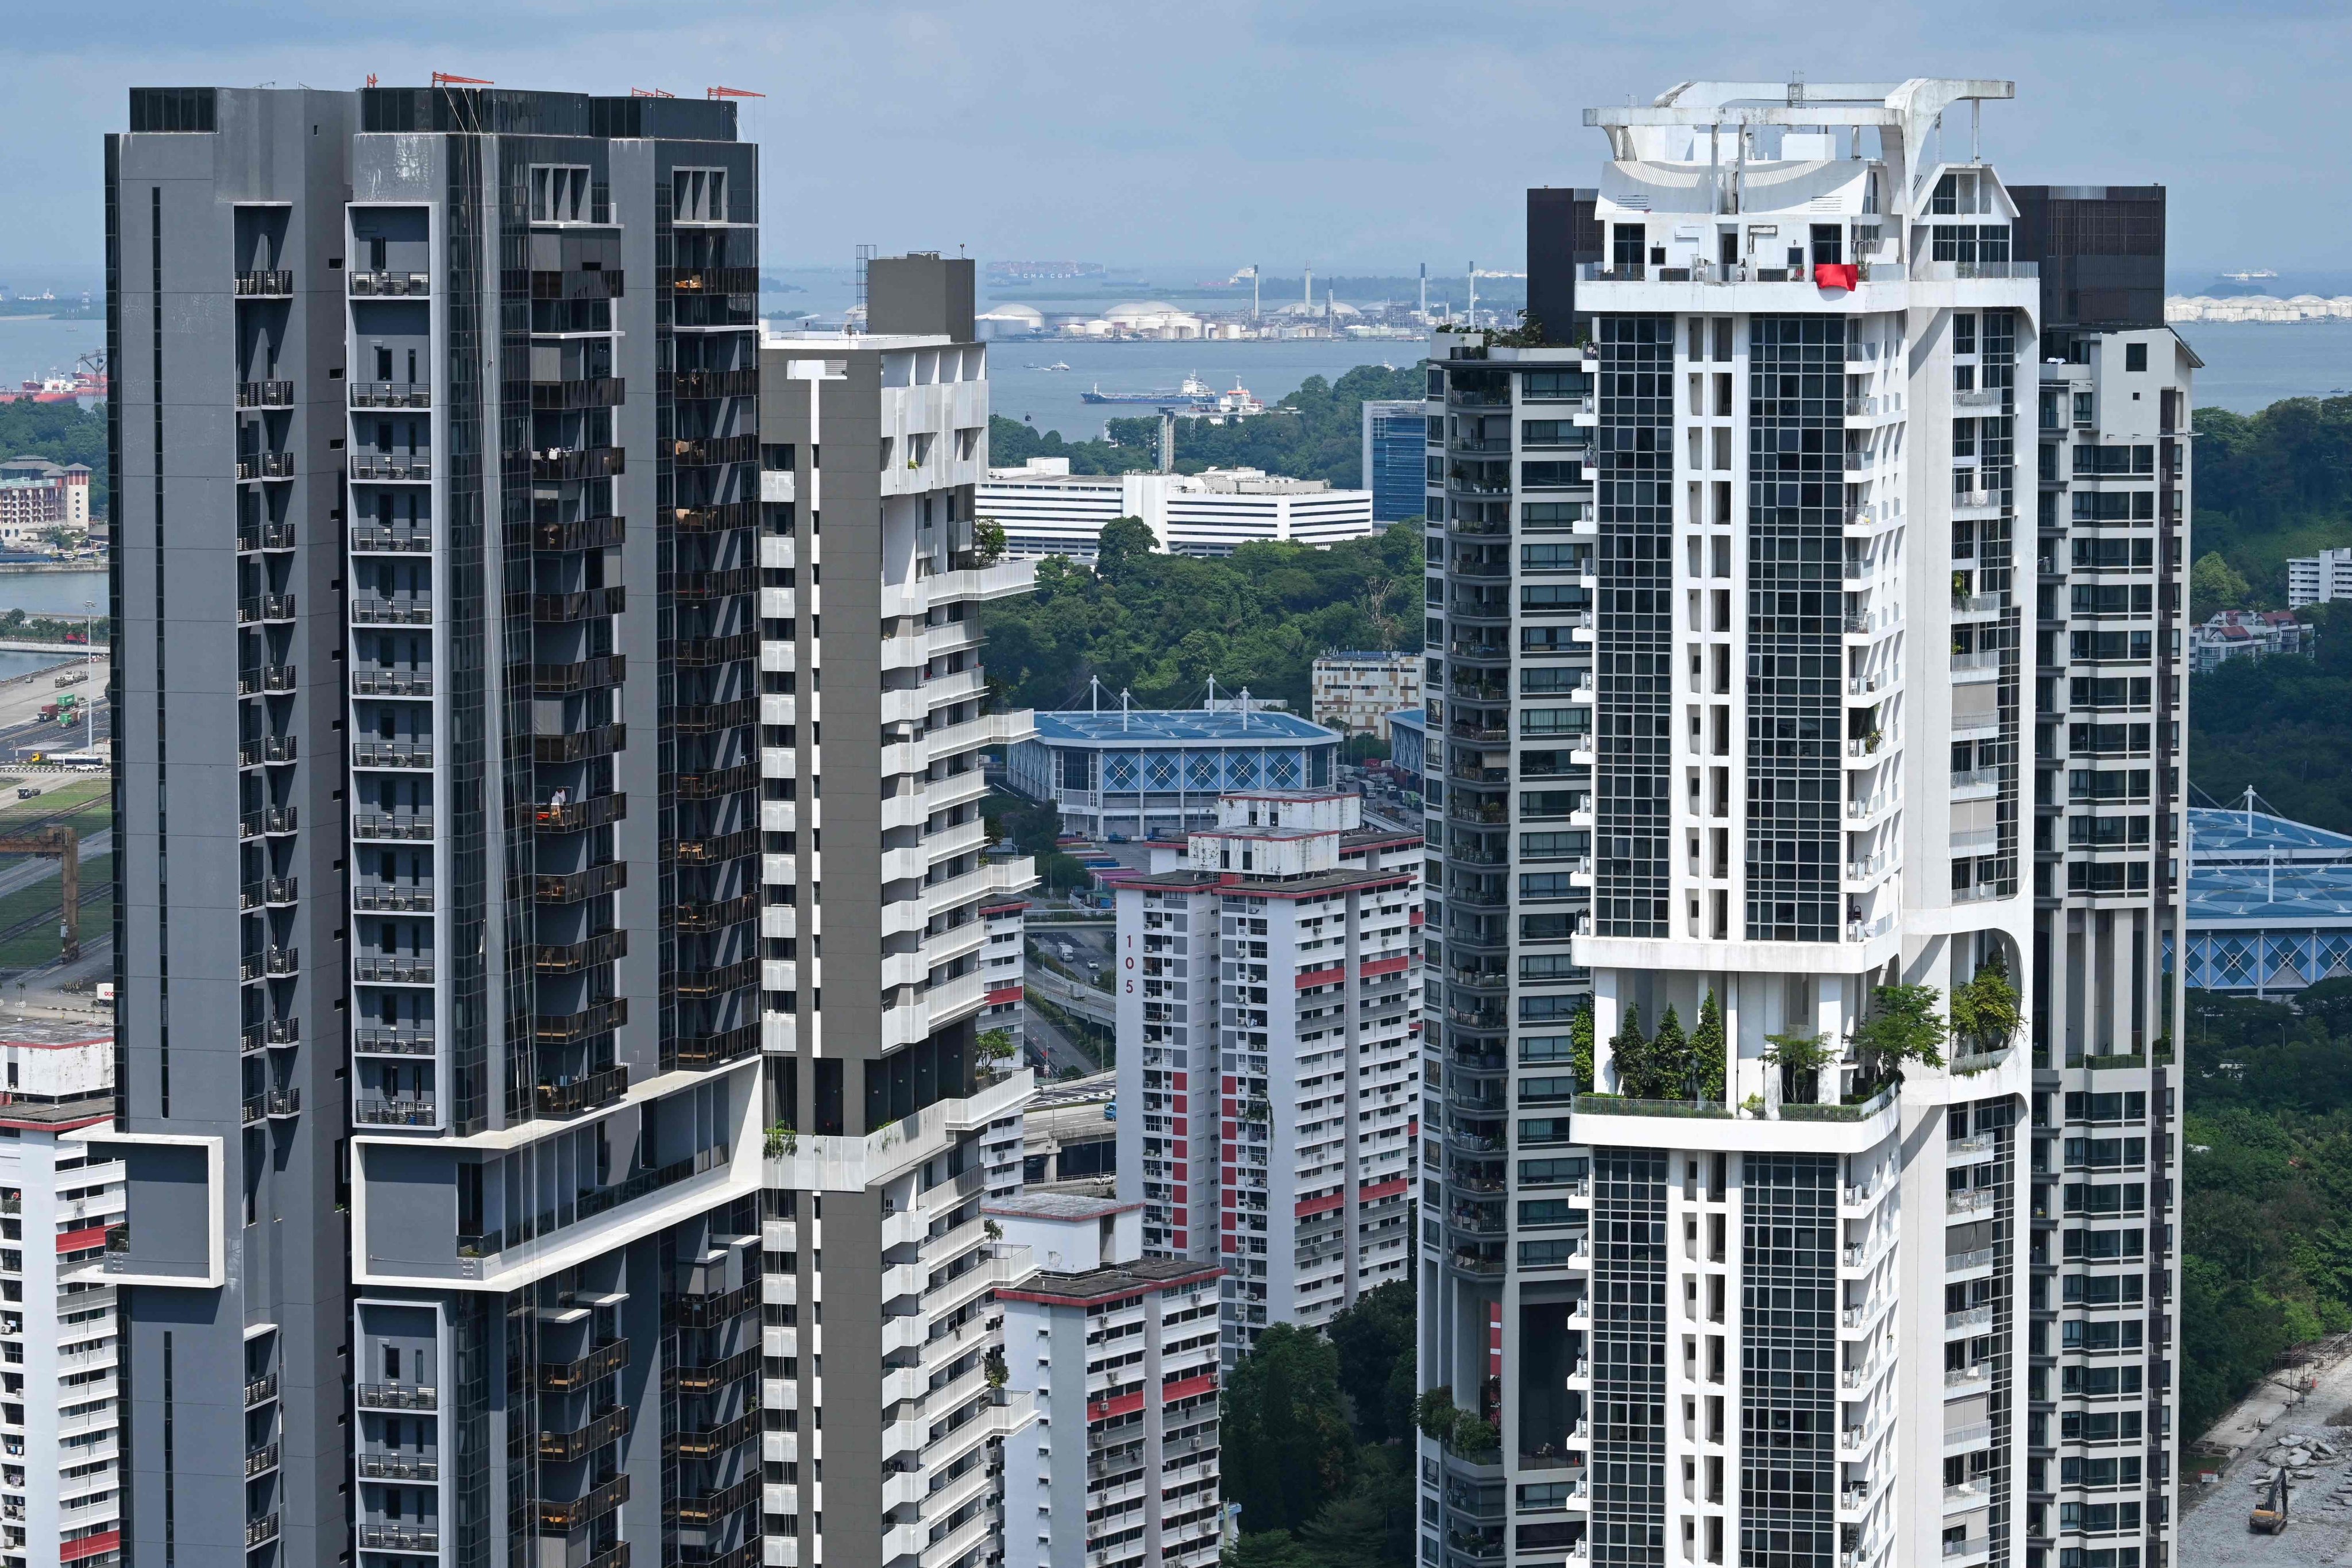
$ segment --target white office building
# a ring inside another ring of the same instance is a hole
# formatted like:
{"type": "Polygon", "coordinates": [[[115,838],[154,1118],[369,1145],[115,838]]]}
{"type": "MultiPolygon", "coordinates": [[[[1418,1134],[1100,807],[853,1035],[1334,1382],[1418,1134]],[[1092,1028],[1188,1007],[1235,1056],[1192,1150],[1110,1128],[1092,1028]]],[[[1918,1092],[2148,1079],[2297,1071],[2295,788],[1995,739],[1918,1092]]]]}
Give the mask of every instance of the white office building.
{"type": "MultiPolygon", "coordinates": [[[[7,1369],[0,1385],[0,1560],[20,1568],[112,1564],[121,1561],[121,1494],[116,1291],[100,1272],[110,1232],[123,1218],[122,1163],[92,1155],[76,1133],[113,1120],[112,1034],[92,1037],[86,1024],[19,1017],[0,1032],[8,1092],[0,1105],[0,1355],[7,1369]]],[[[262,1426],[247,1448],[248,1467],[276,1467],[275,1408],[266,1406],[245,1418],[262,1426]]]]}
{"type": "Polygon", "coordinates": [[[1375,532],[1370,491],[1334,489],[1325,481],[1282,478],[1251,468],[1213,469],[1198,474],[1073,475],[1066,458],[1033,458],[1020,468],[992,468],[975,492],[977,512],[1004,528],[1007,552],[1017,557],[1059,554],[1091,563],[1102,527],[1119,517],[1135,517],[1147,523],[1162,552],[1225,556],[1244,543],[1279,541],[1321,547],[1375,532]]]}
{"type": "Polygon", "coordinates": [[[1346,734],[1367,734],[1389,741],[1391,714],[1402,709],[1419,709],[1423,693],[1422,654],[1384,650],[1345,650],[1318,655],[1310,668],[1310,703],[1313,721],[1346,734]]]}
{"type": "Polygon", "coordinates": [[[984,1213],[1003,1230],[1004,1253],[1035,1267],[996,1297],[1003,1310],[1006,1393],[1034,1415],[1005,1441],[1003,1557],[1007,1568],[1206,1568],[1219,1560],[1221,1528],[1217,1267],[1187,1260],[1141,1256],[1138,1205],[1076,1194],[1048,1192],[990,1203],[984,1213]]]}
{"type": "Polygon", "coordinates": [[[2011,186],[1969,141],[1979,105],[2012,96],[2003,80],[1893,84],[1689,82],[1644,105],[1587,110],[1609,143],[1597,186],[1528,192],[1530,342],[1439,333],[1427,387],[1446,454],[1428,502],[1430,940],[1420,1260],[1421,1383],[1459,1413],[1421,1441],[1423,1563],[2163,1568],[2170,1554],[2170,1041],[2179,997],[2160,955],[2179,931],[2181,640],[2189,353],[2161,322],[2162,189],[2011,186]]]}
{"type": "Polygon", "coordinates": [[[1192,835],[1182,855],[1162,850],[1165,868],[1116,882],[1119,1196],[1142,1204],[1145,1253],[1223,1265],[1223,1357],[1236,1361],[1272,1322],[1319,1326],[1376,1286],[1406,1277],[1419,980],[1420,838],[1361,826],[1360,797],[1327,791],[1274,791],[1224,795],[1215,826],[1192,835]]]}
{"type": "Polygon", "coordinates": [[[2297,608],[2309,605],[2352,597],[2352,546],[2321,551],[2313,557],[2290,558],[2287,562],[2289,607],[2297,608]]]}

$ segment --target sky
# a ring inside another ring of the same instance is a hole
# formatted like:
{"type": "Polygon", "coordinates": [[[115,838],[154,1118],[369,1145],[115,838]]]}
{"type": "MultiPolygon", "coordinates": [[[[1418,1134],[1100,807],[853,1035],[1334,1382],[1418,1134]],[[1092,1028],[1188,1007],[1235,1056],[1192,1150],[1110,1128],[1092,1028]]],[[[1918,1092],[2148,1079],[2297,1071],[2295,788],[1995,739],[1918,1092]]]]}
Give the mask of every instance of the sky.
{"type": "Polygon", "coordinates": [[[1704,7],[1461,0],[1194,0],[1187,5],[697,0],[688,5],[593,0],[90,0],[10,6],[0,59],[0,179],[12,221],[0,226],[0,282],[96,288],[101,270],[101,136],[122,126],[129,86],[415,84],[438,69],[522,87],[587,90],[750,89],[742,129],[763,145],[764,251],[769,267],[846,265],[859,242],[1007,259],[1075,258],[1222,275],[1255,261],[1275,276],[1519,267],[1526,186],[1592,184],[1606,144],[1580,112],[1593,103],[1643,101],[1685,78],[1895,79],[1918,74],[2013,79],[2018,100],[1984,109],[1984,154],[2017,184],[2167,184],[2176,286],[2238,267],[2327,272],[2352,268],[2352,204],[2309,196],[2346,189],[2352,143],[2317,109],[2336,100],[2352,58],[2352,9],[2338,0],[2084,0],[1828,5],[1777,0],[1704,7]]]}

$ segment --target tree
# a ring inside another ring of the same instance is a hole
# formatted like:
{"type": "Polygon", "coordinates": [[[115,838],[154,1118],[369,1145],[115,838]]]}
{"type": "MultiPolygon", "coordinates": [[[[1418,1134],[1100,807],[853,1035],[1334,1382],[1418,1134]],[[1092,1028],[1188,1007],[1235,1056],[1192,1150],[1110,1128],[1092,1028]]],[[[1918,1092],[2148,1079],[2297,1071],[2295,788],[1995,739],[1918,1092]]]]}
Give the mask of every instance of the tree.
{"type": "Polygon", "coordinates": [[[1409,1568],[1413,1559],[1415,1500],[1412,1451],[1401,1446],[1363,1450],[1360,1472],[1349,1490],[1328,1505],[1299,1532],[1299,1540],[1325,1568],[1409,1568]]]}
{"type": "Polygon", "coordinates": [[[1670,1003],[1662,1016],[1656,1034],[1650,1042],[1647,1068],[1651,1095],[1661,1098],[1690,1097],[1693,1093],[1691,1054],[1675,1009],[1670,1003]]]}
{"type": "Polygon", "coordinates": [[[1357,1434],[1365,1442],[1376,1443],[1404,1436],[1412,1423],[1411,1405],[1394,1405],[1395,1371],[1400,1363],[1410,1368],[1414,1359],[1415,1310],[1412,1285],[1398,1279],[1381,1286],[1360,1297],[1356,1304],[1334,1316],[1325,1331],[1338,1352],[1339,1385],[1353,1407],[1357,1434]]]}
{"type": "Polygon", "coordinates": [[[1822,1035],[1811,1032],[1788,1032],[1768,1036],[1764,1060],[1780,1068],[1782,1090],[1781,1097],[1783,1103],[1816,1103],[1818,1097],[1818,1073],[1834,1060],[1836,1053],[1826,1045],[1822,1035]]]}
{"type": "Polygon", "coordinates": [[[2219,551],[2210,551],[2194,562],[2190,576],[2191,616],[2200,620],[2220,610],[2244,607],[2252,593],[2248,581],[2219,551]]]}
{"type": "Polygon", "coordinates": [[[1622,1015],[1620,1028],[1610,1043],[1617,1077],[1617,1093],[1631,1098],[1650,1098],[1652,1091],[1648,1043],[1643,1035],[1638,1005],[1629,1005],[1622,1015]]]}
{"type": "Polygon", "coordinates": [[[1003,1028],[993,1028],[981,1033],[976,1042],[979,1058],[984,1062],[993,1064],[1008,1061],[1015,1056],[1017,1049],[1009,1030],[1003,1028]]]}
{"type": "MultiPolygon", "coordinates": [[[[1221,1568],[1327,1568],[1325,1560],[1300,1543],[1288,1531],[1277,1529],[1244,1533],[1221,1557],[1221,1568]]],[[[1248,1509],[1244,1506],[1242,1518],[1248,1519],[1248,1509]]],[[[1229,1499],[1233,1489],[1227,1486],[1229,1499]]]]}
{"type": "Polygon", "coordinates": [[[1120,517],[1105,525],[1097,537],[1096,574],[1108,582],[1119,583],[1127,573],[1132,558],[1152,554],[1158,541],[1148,525],[1137,517],[1120,517]]]}
{"type": "Polygon", "coordinates": [[[1370,731],[1349,735],[1343,742],[1341,755],[1346,762],[1356,763],[1388,760],[1391,754],[1391,742],[1370,731]]]}
{"type": "Polygon", "coordinates": [[[1583,1090],[1591,1090],[1595,1086],[1595,1037],[1596,1031],[1594,1009],[1588,998],[1572,1017],[1570,1025],[1570,1059],[1578,1088],[1583,1090]]]}
{"type": "Polygon", "coordinates": [[[1286,1322],[1269,1327],[1228,1378],[1223,1403],[1223,1441],[1225,1496],[1244,1505],[1244,1519],[1264,1528],[1297,1529],[1346,1487],[1352,1466],[1353,1447],[1340,1399],[1339,1351],[1319,1334],[1286,1322]]]}
{"type": "Polygon", "coordinates": [[[1899,1074],[1904,1066],[1913,1062],[1936,1068],[1945,1065],[1940,1048],[1948,1036],[1948,1026],[1937,1009],[1939,993],[1932,986],[1911,984],[1881,985],[1874,989],[1865,1018],[1853,1031],[1853,1043],[1859,1058],[1866,1091],[1899,1074]]]}
{"type": "Polygon", "coordinates": [[[1952,1037],[1979,1054],[1990,1054],[2011,1042],[2021,1022],[2021,1001],[2016,989],[2010,981],[2006,961],[2000,947],[1995,947],[1970,979],[1954,987],[1949,1002],[1952,1037]]]}
{"type": "Polygon", "coordinates": [[[1704,996],[1698,1019],[1689,1041],[1695,1097],[1701,1100],[1719,1103],[1728,1102],[1727,1054],[1721,1008],[1711,987],[1704,996]]]}
{"type": "Polygon", "coordinates": [[[982,518],[975,521],[972,537],[972,550],[982,565],[992,565],[1002,560],[1006,545],[1006,535],[1002,524],[992,518],[982,518]]]}

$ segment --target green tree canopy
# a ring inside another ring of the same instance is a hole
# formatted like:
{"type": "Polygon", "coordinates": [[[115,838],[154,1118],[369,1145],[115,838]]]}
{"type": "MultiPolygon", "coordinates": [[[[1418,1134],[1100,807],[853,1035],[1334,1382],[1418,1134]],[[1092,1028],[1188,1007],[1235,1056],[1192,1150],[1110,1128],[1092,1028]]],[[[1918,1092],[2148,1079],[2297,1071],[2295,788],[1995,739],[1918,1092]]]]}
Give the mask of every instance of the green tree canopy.
{"type": "Polygon", "coordinates": [[[1415,1307],[1412,1284],[1398,1279],[1374,1289],[1332,1319],[1326,1331],[1339,1355],[1340,1386],[1352,1405],[1359,1435],[1364,1441],[1376,1443],[1407,1435],[1412,1421],[1410,1396],[1412,1381],[1409,1373],[1401,1386],[1394,1376],[1400,1364],[1410,1370],[1414,1359],[1415,1307]],[[1394,1402],[1400,1390],[1407,1396],[1403,1405],[1394,1402]]]}
{"type": "Polygon", "coordinates": [[[1702,1002],[1699,1016],[1690,1039],[1691,1070],[1697,1098],[1718,1103],[1727,1102],[1727,1047],[1721,1009],[1714,991],[1709,987],[1702,1002]]]}
{"type": "Polygon", "coordinates": [[[1643,1032],[1638,1004],[1628,1004],[1622,1016],[1620,1026],[1610,1044],[1620,1094],[1634,1098],[1648,1098],[1651,1085],[1650,1046],[1643,1032]]]}
{"type": "Polygon", "coordinates": [[[1221,1439],[1225,1497],[1243,1505],[1243,1521],[1250,1527],[1296,1531],[1348,1485],[1354,1455],[1339,1393],[1340,1360],[1337,1347],[1319,1334],[1285,1322],[1268,1328],[1252,1351],[1233,1369],[1223,1394],[1221,1439]]]}

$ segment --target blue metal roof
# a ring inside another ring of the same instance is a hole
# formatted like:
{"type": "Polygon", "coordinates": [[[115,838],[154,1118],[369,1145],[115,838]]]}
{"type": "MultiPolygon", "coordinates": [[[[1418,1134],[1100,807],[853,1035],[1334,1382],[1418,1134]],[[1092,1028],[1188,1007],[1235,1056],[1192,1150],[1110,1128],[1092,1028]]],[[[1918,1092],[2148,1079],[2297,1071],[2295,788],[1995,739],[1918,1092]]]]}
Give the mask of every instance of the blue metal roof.
{"type": "Polygon", "coordinates": [[[1338,743],[1342,738],[1335,731],[1290,713],[1195,710],[1160,710],[1105,709],[1098,710],[1036,711],[1034,719],[1038,740],[1048,745],[1137,746],[1199,744],[1217,745],[1338,743]]]}
{"type": "Polygon", "coordinates": [[[1423,709],[1416,707],[1397,710],[1386,716],[1391,725],[1402,724],[1412,729],[1425,731],[1426,715],[1423,709]]]}
{"type": "Polygon", "coordinates": [[[2352,926],[2352,837],[2265,814],[2240,809],[2190,807],[2187,812],[2191,851],[2186,913],[2191,930],[2229,924],[2285,926],[2352,926]]]}

